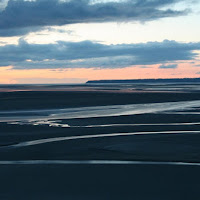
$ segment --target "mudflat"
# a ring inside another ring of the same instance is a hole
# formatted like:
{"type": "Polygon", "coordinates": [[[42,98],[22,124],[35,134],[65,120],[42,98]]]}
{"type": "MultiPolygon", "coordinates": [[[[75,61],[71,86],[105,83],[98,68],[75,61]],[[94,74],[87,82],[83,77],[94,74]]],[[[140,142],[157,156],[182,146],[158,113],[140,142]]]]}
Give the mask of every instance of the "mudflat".
{"type": "Polygon", "coordinates": [[[115,91],[110,86],[100,91],[96,86],[89,86],[95,91],[83,91],[78,87],[73,86],[74,91],[60,91],[57,87],[57,91],[36,91],[4,92],[0,92],[0,170],[1,180],[0,195],[1,199],[112,199],[186,199],[197,198],[200,193],[198,189],[200,185],[200,149],[199,145],[200,137],[200,122],[199,118],[200,110],[200,94],[196,89],[188,91],[189,86],[185,85],[175,92],[158,90],[158,86],[154,86],[153,91],[146,90],[149,86],[114,87],[115,91]],[[134,91],[130,92],[124,92],[137,87],[143,87],[143,92],[134,91]]]}

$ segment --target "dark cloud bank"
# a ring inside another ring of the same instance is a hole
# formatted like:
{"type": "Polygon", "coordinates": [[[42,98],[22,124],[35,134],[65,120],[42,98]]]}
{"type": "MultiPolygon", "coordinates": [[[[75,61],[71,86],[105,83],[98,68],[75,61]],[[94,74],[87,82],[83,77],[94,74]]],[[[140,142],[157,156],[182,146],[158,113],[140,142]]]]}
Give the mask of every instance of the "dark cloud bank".
{"type": "Polygon", "coordinates": [[[61,2],[60,0],[37,0],[33,1],[15,0],[9,0],[7,7],[0,13],[0,36],[10,36],[23,35],[28,33],[34,31],[41,29],[46,26],[60,25],[80,23],[101,22],[109,22],[116,21],[120,22],[129,21],[138,21],[143,22],[168,17],[174,17],[188,14],[188,10],[181,10],[181,11],[170,9],[161,9],[166,6],[171,5],[179,1],[185,1],[183,0],[134,0],[136,1],[130,0],[118,2],[112,2],[91,4],[91,0],[74,0],[61,2]]]}
{"type": "Polygon", "coordinates": [[[25,69],[38,68],[90,68],[94,67],[99,68],[119,68],[134,65],[147,65],[164,63],[159,68],[173,68],[178,67],[175,65],[166,65],[166,63],[195,59],[197,55],[193,50],[200,50],[200,43],[179,43],[175,41],[152,42],[135,44],[106,45],[90,41],[76,42],[65,42],[61,41],[54,44],[30,44],[21,39],[18,45],[12,45],[0,46],[0,54],[1,66],[7,66],[11,65],[17,68],[25,69]]]}
{"type": "Polygon", "coordinates": [[[162,69],[174,69],[178,67],[178,64],[171,64],[169,65],[160,65],[159,68],[162,69]]]}

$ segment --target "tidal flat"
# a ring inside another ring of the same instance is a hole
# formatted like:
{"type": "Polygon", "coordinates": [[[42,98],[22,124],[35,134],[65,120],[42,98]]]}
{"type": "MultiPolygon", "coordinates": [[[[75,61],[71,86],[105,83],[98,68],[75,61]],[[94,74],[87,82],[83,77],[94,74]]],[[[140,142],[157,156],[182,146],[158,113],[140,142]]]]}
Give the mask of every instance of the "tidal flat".
{"type": "Polygon", "coordinates": [[[0,175],[1,179],[0,190],[0,199],[11,200],[22,199],[66,199],[73,200],[92,199],[103,199],[174,200],[197,199],[200,194],[200,98],[199,84],[174,84],[153,85],[149,84],[109,85],[62,85],[58,86],[44,85],[36,86],[30,85],[0,86],[0,175]]]}

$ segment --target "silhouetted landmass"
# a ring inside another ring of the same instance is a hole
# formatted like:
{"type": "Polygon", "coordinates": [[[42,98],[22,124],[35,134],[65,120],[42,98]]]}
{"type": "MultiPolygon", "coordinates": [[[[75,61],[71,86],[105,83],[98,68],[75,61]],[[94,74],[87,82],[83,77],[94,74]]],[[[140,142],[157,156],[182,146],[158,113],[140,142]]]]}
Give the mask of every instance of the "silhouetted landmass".
{"type": "Polygon", "coordinates": [[[101,83],[99,84],[103,83],[105,84],[108,83],[106,84],[113,83],[172,83],[176,82],[181,83],[186,83],[190,82],[195,83],[200,83],[200,78],[177,78],[175,79],[134,79],[118,80],[91,80],[86,82],[87,84],[93,83],[91,84],[97,83],[95,84],[101,83]]]}

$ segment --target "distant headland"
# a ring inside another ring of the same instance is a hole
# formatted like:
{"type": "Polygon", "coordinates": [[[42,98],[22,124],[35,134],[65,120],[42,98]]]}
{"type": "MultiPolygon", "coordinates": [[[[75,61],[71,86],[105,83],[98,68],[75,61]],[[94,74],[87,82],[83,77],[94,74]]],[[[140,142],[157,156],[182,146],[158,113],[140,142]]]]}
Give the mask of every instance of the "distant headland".
{"type": "Polygon", "coordinates": [[[116,80],[90,80],[85,83],[88,84],[108,84],[117,83],[115,84],[120,83],[189,83],[187,82],[196,83],[200,83],[200,78],[174,78],[172,79],[132,79],[116,80]]]}

